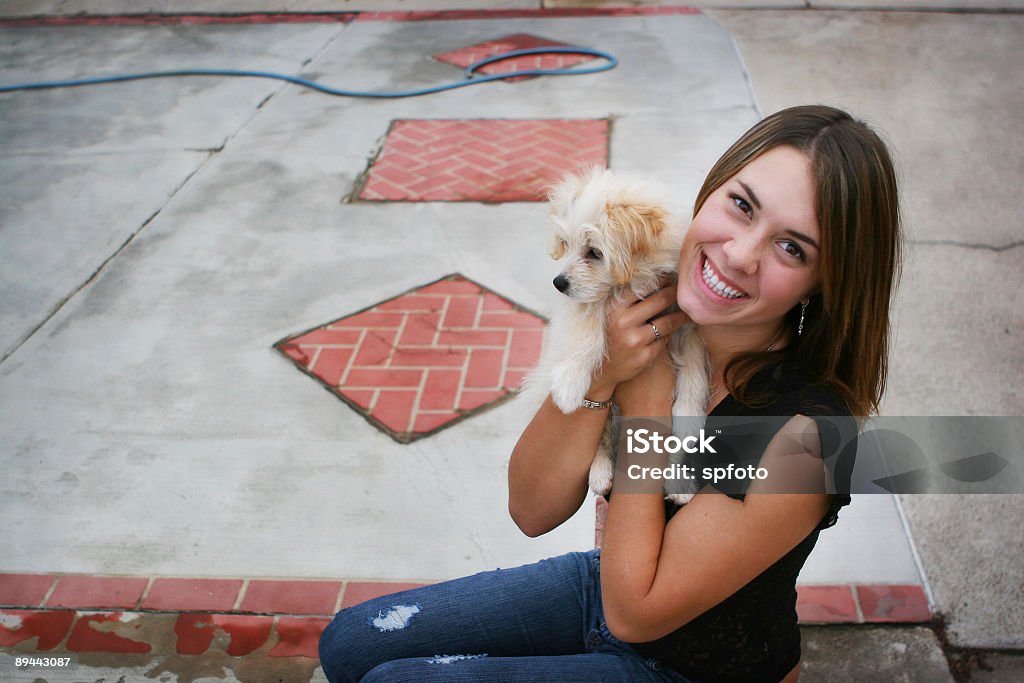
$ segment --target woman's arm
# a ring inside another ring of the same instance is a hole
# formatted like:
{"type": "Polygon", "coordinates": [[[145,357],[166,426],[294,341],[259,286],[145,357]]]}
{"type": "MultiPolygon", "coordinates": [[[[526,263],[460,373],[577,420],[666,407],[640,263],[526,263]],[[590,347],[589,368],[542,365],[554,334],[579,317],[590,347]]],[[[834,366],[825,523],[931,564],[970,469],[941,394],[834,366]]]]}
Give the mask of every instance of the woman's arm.
{"type": "Polygon", "coordinates": [[[742,502],[713,491],[697,495],[666,524],[660,492],[615,495],[610,502],[603,538],[601,581],[606,621],[612,633],[626,642],[647,642],[668,634],[732,595],[796,546],[819,524],[828,507],[823,463],[807,437],[816,430],[810,418],[798,416],[789,421],[772,440],[760,464],[770,471],[768,481],[754,483],[742,502]],[[770,493],[766,491],[795,490],[781,483],[794,477],[805,484],[800,490],[820,489],[821,493],[770,493]]]}
{"type": "MultiPolygon", "coordinates": [[[[535,537],[554,529],[574,514],[587,496],[589,469],[596,453],[608,414],[608,410],[581,409],[566,415],[548,397],[524,431],[513,451],[508,470],[509,490],[509,512],[518,527],[528,536],[535,537]]],[[[604,400],[612,395],[609,391],[596,400],[604,400]]]]}
{"type": "MultiPolygon", "coordinates": [[[[609,415],[608,410],[578,409],[570,414],[563,414],[548,397],[521,436],[513,451],[508,470],[509,512],[518,527],[528,536],[538,536],[560,525],[577,511],[587,495],[588,473],[609,415]]],[[[609,314],[607,356],[586,397],[596,402],[610,399],[619,383],[635,376],[662,354],[672,333],[688,321],[685,314],[678,312],[657,316],[674,304],[675,287],[669,286],[642,300],[634,298],[613,307],[609,314]],[[661,336],[656,341],[649,321],[655,319],[661,336]]]]}

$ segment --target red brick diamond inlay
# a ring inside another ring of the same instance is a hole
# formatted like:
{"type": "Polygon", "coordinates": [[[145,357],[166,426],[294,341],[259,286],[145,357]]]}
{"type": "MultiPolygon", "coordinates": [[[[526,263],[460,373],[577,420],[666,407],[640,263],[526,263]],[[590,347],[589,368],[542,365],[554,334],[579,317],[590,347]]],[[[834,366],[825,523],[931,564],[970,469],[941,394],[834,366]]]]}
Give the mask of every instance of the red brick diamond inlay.
{"type": "Polygon", "coordinates": [[[276,343],[276,348],[398,442],[408,443],[433,433],[508,396],[519,387],[524,376],[540,355],[544,319],[456,273],[360,312],[276,343]]]}
{"type": "Polygon", "coordinates": [[[395,120],[357,198],[372,201],[475,201],[488,202],[539,201],[544,198],[544,188],[567,173],[585,166],[607,165],[608,120],[593,120],[395,120]]]}
{"type": "MultiPolygon", "coordinates": [[[[514,34],[433,56],[435,60],[457,66],[464,69],[474,63],[495,55],[512,51],[540,47],[569,47],[568,44],[543,38],[528,34],[514,34]]],[[[478,69],[475,73],[486,74],[509,73],[535,69],[561,69],[595,59],[593,56],[568,53],[551,53],[513,57],[488,64],[478,69]]],[[[523,80],[532,77],[526,76],[517,78],[509,78],[508,82],[523,80]]]]}

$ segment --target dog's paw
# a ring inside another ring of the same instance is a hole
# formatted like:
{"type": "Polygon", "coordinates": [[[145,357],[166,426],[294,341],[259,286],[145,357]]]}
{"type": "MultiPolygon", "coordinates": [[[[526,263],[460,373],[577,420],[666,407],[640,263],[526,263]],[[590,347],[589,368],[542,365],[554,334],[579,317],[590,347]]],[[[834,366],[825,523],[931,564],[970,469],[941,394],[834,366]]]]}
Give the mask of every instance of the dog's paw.
{"type": "Polygon", "coordinates": [[[665,498],[678,506],[686,505],[692,499],[695,494],[691,493],[673,493],[665,495],[665,498]]]}
{"type": "Polygon", "coordinates": [[[579,408],[581,403],[582,399],[577,399],[574,392],[569,391],[566,387],[555,385],[552,388],[550,393],[552,400],[561,411],[566,414],[570,414],[579,408]]]}
{"type": "Polygon", "coordinates": [[[595,458],[591,466],[589,476],[589,487],[595,494],[602,495],[606,495],[611,491],[614,472],[614,467],[612,461],[606,455],[599,453],[595,458]]]}
{"type": "Polygon", "coordinates": [[[587,389],[587,383],[580,378],[578,373],[572,372],[565,368],[556,368],[551,374],[551,397],[556,406],[564,413],[569,414],[578,409],[581,405],[587,389]]]}

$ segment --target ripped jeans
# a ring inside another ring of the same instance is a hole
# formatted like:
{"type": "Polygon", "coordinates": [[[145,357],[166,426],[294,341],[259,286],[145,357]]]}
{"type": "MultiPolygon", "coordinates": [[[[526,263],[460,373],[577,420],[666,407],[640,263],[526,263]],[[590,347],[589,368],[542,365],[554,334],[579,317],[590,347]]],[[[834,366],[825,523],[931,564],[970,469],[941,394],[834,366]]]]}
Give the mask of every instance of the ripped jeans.
{"type": "Polygon", "coordinates": [[[538,681],[582,682],[609,681],[689,683],[689,679],[639,655],[632,646],[613,637],[604,622],[599,579],[599,550],[571,553],[520,567],[491,571],[377,598],[340,611],[321,636],[319,653],[324,672],[331,683],[463,681],[525,682],[538,681]]]}

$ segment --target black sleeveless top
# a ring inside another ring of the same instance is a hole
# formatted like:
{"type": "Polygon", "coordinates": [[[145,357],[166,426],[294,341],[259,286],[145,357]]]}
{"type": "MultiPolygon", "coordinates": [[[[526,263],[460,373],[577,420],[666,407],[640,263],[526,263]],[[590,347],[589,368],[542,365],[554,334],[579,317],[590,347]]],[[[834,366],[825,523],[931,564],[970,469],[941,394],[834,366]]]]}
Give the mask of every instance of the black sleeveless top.
{"type": "MultiPolygon", "coordinates": [[[[702,683],[764,683],[780,681],[800,660],[801,651],[796,609],[796,579],[821,530],[836,524],[840,508],[850,503],[849,480],[855,456],[857,424],[832,388],[813,381],[797,365],[786,363],[766,368],[751,381],[751,389],[771,388],[778,397],[767,407],[749,408],[728,395],[707,417],[705,431],[741,422],[757,424],[757,429],[744,429],[742,438],[730,440],[727,426],[715,442],[719,447],[715,465],[733,462],[744,467],[757,462],[771,438],[791,417],[800,414],[814,419],[821,439],[822,453],[830,478],[831,506],[817,528],[792,550],[730,597],[666,636],[652,642],[632,644],[643,656],[653,658],[686,676],[702,683]],[[736,447],[722,449],[723,442],[736,447]]],[[[720,483],[716,487],[731,497],[743,500],[747,482],[738,481],[725,491],[720,483]]],[[[666,514],[670,518],[677,508],[667,501],[666,514]]]]}

